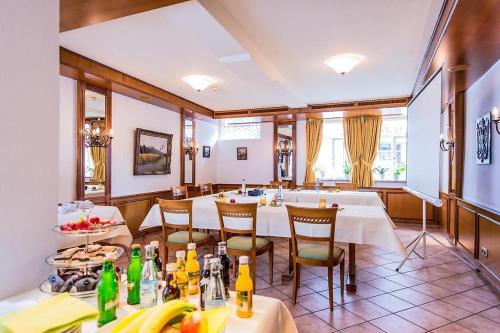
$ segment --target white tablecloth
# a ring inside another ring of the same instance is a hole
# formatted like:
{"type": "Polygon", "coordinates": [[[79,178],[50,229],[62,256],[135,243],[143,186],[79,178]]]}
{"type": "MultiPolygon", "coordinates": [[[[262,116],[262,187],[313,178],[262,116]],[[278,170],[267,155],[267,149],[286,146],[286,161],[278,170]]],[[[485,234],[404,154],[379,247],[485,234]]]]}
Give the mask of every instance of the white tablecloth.
{"type": "MultiPolygon", "coordinates": [[[[253,297],[253,309],[254,313],[252,317],[248,319],[243,319],[236,316],[234,292],[231,292],[231,300],[226,303],[234,309],[225,327],[225,333],[296,333],[297,329],[290,313],[284,304],[278,299],[255,295],[253,297]]],[[[50,296],[37,290],[33,290],[8,299],[9,302],[39,302],[46,299],[50,296]]],[[[118,319],[139,309],[139,305],[132,306],[125,303],[127,295],[126,288],[126,283],[123,283],[120,292],[120,298],[121,302],[117,312],[118,319]]],[[[82,333],[97,332],[98,330],[96,320],[82,324],[82,333]]],[[[119,320],[110,323],[102,327],[98,332],[110,332],[112,328],[119,320]]],[[[97,309],[97,301],[96,297],[82,299],[97,309]]],[[[189,301],[198,306],[199,302],[199,295],[191,296],[189,301]]],[[[161,301],[161,294],[158,299],[161,301]]]]}
{"type": "MultiPolygon", "coordinates": [[[[335,236],[335,241],[350,243],[376,245],[406,255],[406,251],[394,229],[394,225],[382,206],[375,206],[347,205],[340,204],[340,209],[337,214],[335,236]]],[[[257,209],[257,234],[263,236],[290,237],[290,231],[286,206],[276,207],[264,206],[257,209]]],[[[211,196],[193,198],[193,227],[195,228],[220,230],[217,209],[215,203],[216,198],[211,196]]],[[[161,218],[159,206],[155,204],[151,209],[141,225],[140,229],[161,226],[161,218]]],[[[320,225],[304,225],[296,228],[298,233],[311,236],[329,235],[327,231],[328,226],[320,225]]],[[[258,197],[241,196],[228,192],[228,199],[235,198],[237,202],[258,202],[258,197]]],[[[291,205],[305,207],[318,207],[318,203],[287,203],[291,205]]],[[[175,223],[183,223],[179,220],[172,221],[173,216],[169,215],[165,218],[175,223]]],[[[186,217],[180,217],[186,222],[186,217]]]]}
{"type": "Polygon", "coordinates": [[[343,191],[337,192],[306,190],[297,191],[283,190],[283,198],[285,202],[310,203],[318,203],[320,199],[325,199],[328,204],[336,203],[342,205],[378,206],[385,207],[380,197],[376,192],[343,191]]]}
{"type": "MultiPolygon", "coordinates": [[[[89,237],[91,242],[101,241],[105,241],[112,244],[118,244],[127,247],[131,245],[133,239],[131,233],[126,225],[121,225],[114,230],[107,234],[89,237]]],[[[111,219],[118,222],[125,222],[118,208],[113,206],[95,206],[91,212],[90,216],[97,216],[104,220],[111,219]]],[[[62,235],[58,233],[57,238],[57,244],[59,249],[78,246],[86,243],[86,236],[72,236],[62,235]]],[[[65,214],[58,214],[58,225],[61,225],[71,221],[76,221],[85,214],[80,210],[75,210],[77,211],[65,214]]]]}

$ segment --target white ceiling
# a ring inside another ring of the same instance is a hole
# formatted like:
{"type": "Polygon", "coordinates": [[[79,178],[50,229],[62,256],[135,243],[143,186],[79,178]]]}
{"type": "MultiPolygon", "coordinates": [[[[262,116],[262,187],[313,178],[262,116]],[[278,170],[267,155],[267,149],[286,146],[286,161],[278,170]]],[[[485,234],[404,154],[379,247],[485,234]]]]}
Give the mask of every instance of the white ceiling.
{"type": "Polygon", "coordinates": [[[190,100],[217,111],[236,109],[280,106],[301,107],[311,104],[353,100],[405,96],[410,94],[442,4],[442,0],[256,0],[195,0],[66,32],[60,34],[60,44],[64,47],[190,100]],[[325,58],[340,53],[360,53],[367,59],[343,78],[323,63],[325,58]],[[211,75],[216,79],[218,91],[195,92],[181,78],[193,74],[211,75]]]}

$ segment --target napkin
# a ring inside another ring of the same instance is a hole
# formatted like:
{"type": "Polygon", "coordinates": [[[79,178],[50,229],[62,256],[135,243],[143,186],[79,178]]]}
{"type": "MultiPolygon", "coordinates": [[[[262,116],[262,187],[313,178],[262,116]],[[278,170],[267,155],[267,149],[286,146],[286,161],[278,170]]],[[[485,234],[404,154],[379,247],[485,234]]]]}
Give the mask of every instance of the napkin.
{"type": "Polygon", "coordinates": [[[6,332],[21,333],[28,332],[32,333],[45,332],[49,333],[58,332],[79,324],[83,322],[96,319],[98,316],[98,311],[86,303],[73,297],[70,297],[68,293],[64,293],[50,298],[34,306],[8,314],[0,318],[0,332],[6,332]]]}

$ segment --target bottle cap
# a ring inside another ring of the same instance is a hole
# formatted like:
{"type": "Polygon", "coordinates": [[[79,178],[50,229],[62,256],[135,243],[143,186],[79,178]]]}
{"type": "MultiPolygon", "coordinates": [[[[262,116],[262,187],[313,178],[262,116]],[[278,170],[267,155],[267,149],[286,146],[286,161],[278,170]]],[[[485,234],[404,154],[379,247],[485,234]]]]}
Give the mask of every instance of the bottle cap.
{"type": "Polygon", "coordinates": [[[176,263],[168,263],[166,266],[167,271],[171,272],[175,272],[176,270],[176,263]]]}
{"type": "Polygon", "coordinates": [[[249,257],[247,256],[241,256],[237,259],[239,259],[239,263],[242,264],[248,264],[249,261],[249,257]]]}
{"type": "Polygon", "coordinates": [[[150,245],[155,246],[157,248],[159,248],[159,241],[155,240],[154,240],[150,242],[150,245]]]}
{"type": "Polygon", "coordinates": [[[176,258],[182,257],[183,259],[185,256],[185,251],[183,250],[179,250],[181,251],[176,251],[176,258]]]}
{"type": "Polygon", "coordinates": [[[131,248],[132,246],[132,249],[137,248],[139,248],[140,250],[141,245],[139,244],[132,244],[131,248]]]}
{"type": "Polygon", "coordinates": [[[222,242],[218,242],[218,246],[226,246],[226,242],[220,241],[222,242]]]}
{"type": "Polygon", "coordinates": [[[213,254],[207,253],[209,254],[205,254],[204,257],[204,259],[208,259],[213,258],[213,254]]]}
{"type": "Polygon", "coordinates": [[[187,249],[190,250],[195,250],[196,248],[196,243],[190,243],[187,245],[187,249]]]}

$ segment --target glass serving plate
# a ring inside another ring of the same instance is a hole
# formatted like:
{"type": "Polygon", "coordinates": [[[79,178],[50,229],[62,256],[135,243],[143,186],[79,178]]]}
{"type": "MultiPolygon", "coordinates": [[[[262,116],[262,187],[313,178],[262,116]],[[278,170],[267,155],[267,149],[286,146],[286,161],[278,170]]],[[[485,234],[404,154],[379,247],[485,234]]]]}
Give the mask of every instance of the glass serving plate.
{"type": "Polygon", "coordinates": [[[90,236],[103,235],[108,233],[114,230],[119,226],[121,225],[125,225],[125,223],[123,222],[117,222],[119,223],[114,223],[108,226],[97,228],[99,229],[87,230],[78,230],[64,231],[60,229],[62,225],[56,225],[52,227],[52,230],[59,233],[63,235],[72,236],[90,236]]]}
{"type": "MultiPolygon", "coordinates": [[[[84,298],[93,297],[97,295],[97,288],[95,289],[90,291],[76,292],[69,292],[68,294],[71,296],[79,297],[80,298],[84,298]]],[[[39,285],[39,290],[43,292],[44,293],[51,295],[57,295],[61,293],[59,292],[53,292],[50,284],[47,279],[39,285]]]]}
{"type": "MultiPolygon", "coordinates": [[[[53,266],[57,268],[78,268],[93,267],[98,266],[103,264],[104,258],[100,260],[91,257],[88,261],[84,261],[80,262],[79,261],[63,262],[55,260],[53,259],[59,254],[54,254],[46,258],[46,263],[53,266]]],[[[115,251],[117,259],[124,253],[124,249],[122,247],[116,246],[115,251]]],[[[85,251],[85,248],[82,248],[82,251],[85,251]]]]}

